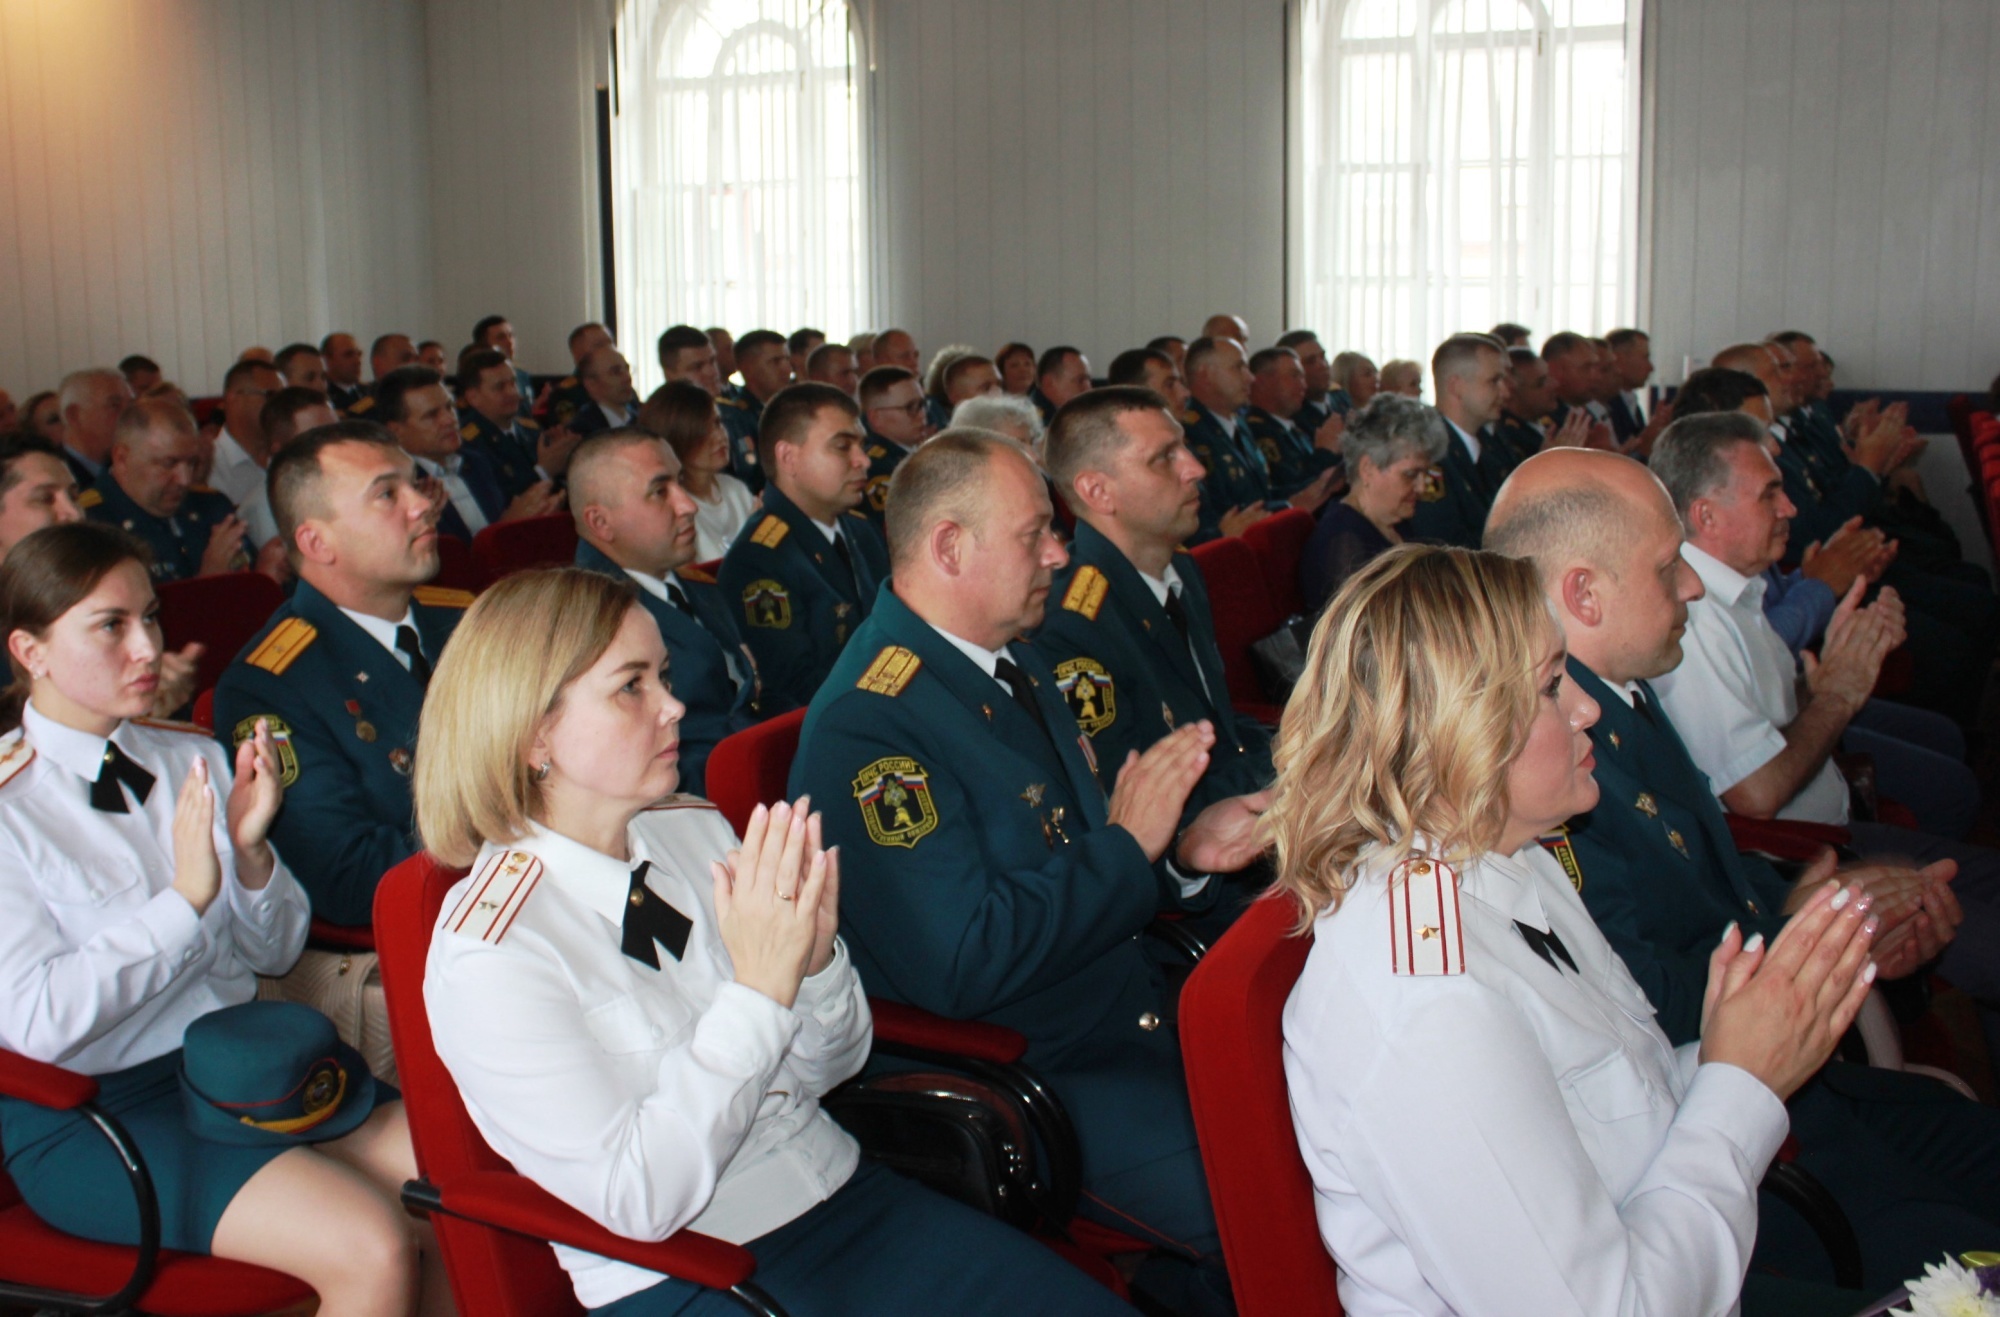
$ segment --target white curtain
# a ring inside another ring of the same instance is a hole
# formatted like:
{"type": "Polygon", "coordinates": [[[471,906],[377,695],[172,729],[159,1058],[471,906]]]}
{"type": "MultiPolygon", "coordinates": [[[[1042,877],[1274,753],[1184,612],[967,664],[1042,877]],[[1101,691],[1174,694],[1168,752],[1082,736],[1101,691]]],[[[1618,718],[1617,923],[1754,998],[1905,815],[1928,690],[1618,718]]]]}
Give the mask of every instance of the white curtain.
{"type": "Polygon", "coordinates": [[[1638,196],[1637,0],[1297,0],[1300,94],[1295,100],[1297,236],[1293,255],[1292,320],[1316,329],[1329,348],[1426,361],[1434,345],[1453,332],[1486,330],[1504,319],[1527,324],[1539,339],[1564,328],[1600,335],[1636,315],[1638,196]]]}
{"type": "Polygon", "coordinates": [[[845,0],[625,0],[618,15],[612,139],[618,331],[642,394],[661,382],[652,342],[675,323],[788,332],[809,325],[844,340],[867,321],[858,44],[845,0]]]}

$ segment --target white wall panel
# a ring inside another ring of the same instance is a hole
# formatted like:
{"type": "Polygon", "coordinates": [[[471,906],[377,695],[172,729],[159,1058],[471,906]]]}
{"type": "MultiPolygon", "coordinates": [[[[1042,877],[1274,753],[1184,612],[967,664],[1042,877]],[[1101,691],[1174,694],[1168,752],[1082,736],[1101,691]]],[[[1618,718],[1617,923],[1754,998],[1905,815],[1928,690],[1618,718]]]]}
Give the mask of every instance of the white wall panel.
{"type": "Polygon", "coordinates": [[[1654,75],[1651,312],[1656,357],[1671,382],[1685,354],[1704,358],[1731,342],[1793,326],[1813,332],[1834,353],[1848,385],[1923,390],[1982,388],[2000,363],[2000,163],[1981,147],[2000,124],[2000,96],[1989,89],[2000,54],[2000,5],[1974,0],[1657,0],[1648,6],[1654,75]]]}
{"type": "Polygon", "coordinates": [[[0,0],[0,352],[0,383],[19,398],[77,368],[145,352],[190,393],[212,392],[239,350],[347,329],[365,336],[394,327],[422,333],[429,318],[430,199],[423,182],[428,157],[422,16],[413,0],[0,0]]]}
{"type": "MultiPolygon", "coordinates": [[[[1041,347],[1067,340],[1083,348],[1100,371],[1114,353],[1163,333],[1194,334],[1207,314],[1225,309],[1246,315],[1261,342],[1282,333],[1284,0],[858,0],[874,60],[872,146],[878,171],[873,214],[877,259],[877,326],[899,323],[914,331],[926,353],[947,341],[967,341],[987,351],[1014,337],[1041,347]]],[[[824,326],[838,335],[860,327],[824,326]]]]}

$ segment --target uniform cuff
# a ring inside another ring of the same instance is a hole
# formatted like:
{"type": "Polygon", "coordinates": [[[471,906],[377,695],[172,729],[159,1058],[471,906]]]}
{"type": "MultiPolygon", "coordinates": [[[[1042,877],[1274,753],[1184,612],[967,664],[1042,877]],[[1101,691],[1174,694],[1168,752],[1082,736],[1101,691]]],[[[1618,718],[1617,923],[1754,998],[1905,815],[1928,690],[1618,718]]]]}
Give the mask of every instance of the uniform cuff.
{"type": "Polygon", "coordinates": [[[136,920],[147,929],[162,952],[170,955],[197,950],[201,936],[201,917],[180,893],[170,887],[155,896],[137,911],[136,920]]]}
{"type": "Polygon", "coordinates": [[[1789,1115],[1783,1103],[1766,1084],[1742,1068],[1726,1063],[1708,1062],[1699,1064],[1676,1118],[1714,1129],[1739,1147],[1761,1178],[1789,1132],[1789,1115]]]}
{"type": "Polygon", "coordinates": [[[803,1017],[837,1013],[826,1008],[844,1004],[850,982],[850,960],[843,941],[836,936],[830,961],[821,971],[802,980],[793,1010],[803,1017]]]}
{"type": "Polygon", "coordinates": [[[697,1026],[692,1049],[710,1068],[738,1076],[768,1075],[774,1071],[790,1047],[802,1021],[792,1011],[754,989],[732,981],[721,985],[711,1005],[697,1026]]]}

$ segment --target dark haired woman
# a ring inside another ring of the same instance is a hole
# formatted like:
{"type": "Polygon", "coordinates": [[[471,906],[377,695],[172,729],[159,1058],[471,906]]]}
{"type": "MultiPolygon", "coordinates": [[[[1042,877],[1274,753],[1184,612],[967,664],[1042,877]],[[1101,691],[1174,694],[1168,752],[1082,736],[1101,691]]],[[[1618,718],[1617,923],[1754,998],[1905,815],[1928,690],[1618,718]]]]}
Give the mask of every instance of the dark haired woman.
{"type": "Polygon", "coordinates": [[[747,485],[727,471],[730,463],[729,440],[713,398],[697,385],[673,380],[654,393],[646,402],[638,417],[639,426],[666,439],[682,466],[680,483],[696,504],[697,561],[706,562],[721,558],[757,507],[757,499],[747,485]]]}

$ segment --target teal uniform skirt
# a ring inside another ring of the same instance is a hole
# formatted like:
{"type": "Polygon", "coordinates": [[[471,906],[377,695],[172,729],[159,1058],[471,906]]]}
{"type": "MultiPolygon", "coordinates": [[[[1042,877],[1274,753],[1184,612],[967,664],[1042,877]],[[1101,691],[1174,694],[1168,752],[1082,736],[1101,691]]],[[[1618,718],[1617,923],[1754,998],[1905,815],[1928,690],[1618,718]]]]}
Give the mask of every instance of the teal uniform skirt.
{"type": "MultiPolygon", "coordinates": [[[[99,1076],[98,1106],[123,1126],[145,1161],[158,1197],[163,1247],[206,1255],[219,1217],[247,1181],[288,1147],[230,1145],[199,1140],[185,1125],[177,1077],[182,1053],[178,1050],[125,1070],[99,1076]]],[[[72,1235],[127,1246],[138,1243],[139,1217],[129,1177],[103,1134],[81,1113],[54,1111],[15,1099],[0,1098],[0,1146],[5,1150],[6,1168],[27,1204],[47,1224],[72,1235]]]]}

